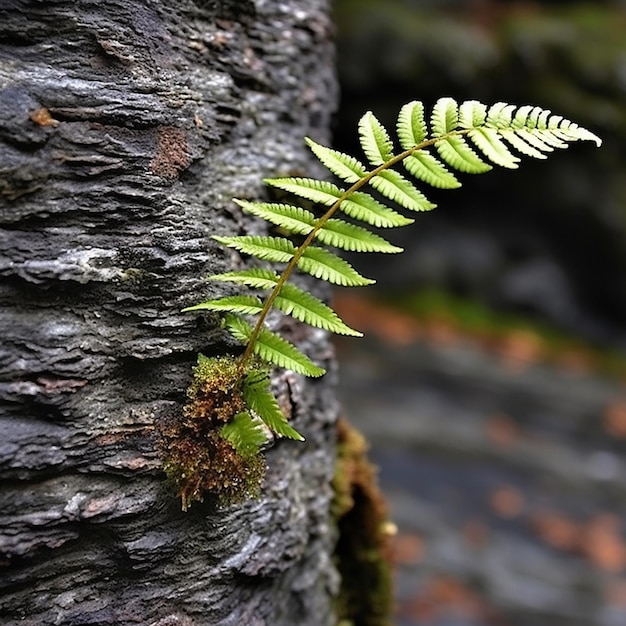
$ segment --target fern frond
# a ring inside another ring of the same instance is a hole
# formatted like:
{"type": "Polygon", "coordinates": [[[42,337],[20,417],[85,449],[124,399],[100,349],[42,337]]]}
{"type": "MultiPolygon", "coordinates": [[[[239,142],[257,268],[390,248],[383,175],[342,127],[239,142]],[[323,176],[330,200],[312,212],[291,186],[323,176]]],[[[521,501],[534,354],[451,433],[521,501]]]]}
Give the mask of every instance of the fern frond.
{"type": "Polygon", "coordinates": [[[458,110],[458,124],[460,129],[475,129],[484,125],[487,115],[487,106],[475,100],[470,100],[462,103],[458,110]]]}
{"type": "Polygon", "coordinates": [[[209,276],[209,279],[218,281],[239,283],[257,289],[272,289],[279,280],[279,275],[275,272],[271,270],[263,268],[249,268],[243,270],[228,272],[209,276]]]}
{"type": "Polygon", "coordinates": [[[435,104],[431,116],[431,127],[433,137],[442,137],[456,130],[458,126],[458,105],[454,99],[447,97],[439,99],[435,104]]]}
{"type": "Polygon", "coordinates": [[[362,333],[346,325],[333,309],[314,296],[290,284],[284,284],[281,289],[275,301],[275,306],[285,313],[311,326],[317,327],[338,334],[361,337],[362,333]]]}
{"type": "Polygon", "coordinates": [[[241,412],[234,416],[232,420],[220,428],[220,433],[221,437],[227,440],[239,454],[245,458],[258,454],[261,447],[267,443],[268,437],[261,420],[257,418],[253,418],[248,412],[241,412]]]}
{"type": "MultiPolygon", "coordinates": [[[[541,140],[537,132],[533,132],[527,128],[515,129],[515,136],[519,137],[520,139],[536,149],[543,152],[554,152],[554,147],[541,140]]],[[[503,130],[502,129],[501,134],[508,139],[509,133],[503,130]]]]}
{"type": "Polygon", "coordinates": [[[206,310],[221,311],[249,315],[255,315],[259,313],[262,308],[262,302],[258,297],[249,295],[233,295],[211,300],[183,309],[183,312],[198,310],[206,310]]]}
{"type": "Polygon", "coordinates": [[[472,129],[468,135],[478,149],[494,163],[503,167],[513,169],[517,169],[520,158],[512,154],[500,138],[498,131],[492,128],[482,127],[483,128],[472,129]]]}
{"type": "Polygon", "coordinates": [[[484,173],[492,169],[490,165],[481,160],[468,144],[462,136],[456,135],[450,135],[442,139],[435,144],[435,147],[442,159],[452,167],[462,172],[473,174],[477,174],[484,173]]]}
{"type": "Polygon", "coordinates": [[[398,116],[397,125],[397,133],[401,146],[404,150],[408,150],[416,146],[426,139],[428,131],[424,116],[424,107],[422,103],[418,101],[413,101],[406,104],[402,107],[398,116]]]}
{"type": "MultiPolygon", "coordinates": [[[[317,366],[291,343],[266,328],[262,328],[253,346],[254,353],[268,363],[311,377],[318,377],[324,374],[325,370],[317,366]]],[[[224,318],[224,325],[235,338],[243,342],[247,342],[252,338],[253,328],[244,319],[235,314],[227,313],[224,318]]]]}
{"type": "Polygon", "coordinates": [[[330,206],[334,204],[342,195],[344,191],[336,185],[327,181],[318,180],[309,178],[294,177],[292,178],[287,178],[265,179],[266,184],[283,190],[303,198],[323,205],[330,206]]]}
{"type": "Polygon", "coordinates": [[[398,227],[408,225],[415,221],[404,216],[383,204],[367,193],[363,192],[353,192],[350,196],[341,202],[340,206],[340,210],[350,217],[367,223],[379,228],[387,228],[398,227]]]}
{"type": "Polygon", "coordinates": [[[356,182],[366,175],[365,167],[355,158],[346,154],[319,144],[309,138],[305,138],[305,141],[320,161],[327,167],[329,171],[348,183],[352,183],[356,182]]]}
{"type": "Polygon", "coordinates": [[[369,111],[363,115],[359,122],[358,127],[361,146],[369,162],[374,166],[382,165],[393,157],[393,144],[387,131],[377,118],[369,111]]]}
{"type": "Polygon", "coordinates": [[[444,189],[460,188],[461,184],[455,176],[437,159],[429,152],[425,150],[418,150],[403,160],[403,164],[406,170],[416,178],[425,182],[434,187],[444,189]]]}
{"type": "Polygon", "coordinates": [[[320,242],[330,246],[335,247],[354,252],[400,253],[403,249],[393,245],[382,237],[373,233],[366,229],[338,219],[329,219],[323,228],[318,231],[317,238],[320,242]]]}
{"type": "Polygon", "coordinates": [[[298,268],[322,280],[335,284],[345,286],[363,286],[374,283],[376,281],[364,277],[355,270],[347,261],[325,249],[313,246],[309,246],[304,252],[298,263],[298,268]]]}
{"type": "Polygon", "coordinates": [[[538,137],[541,141],[555,148],[563,149],[567,148],[567,142],[560,139],[557,134],[549,130],[537,128],[530,132],[535,136],[538,137]]]}
{"type": "MultiPolygon", "coordinates": [[[[375,281],[366,278],[359,274],[347,261],[325,249],[311,246],[306,248],[296,264],[301,270],[325,281],[344,286],[362,286],[371,284],[375,281]]],[[[263,260],[286,263],[290,261],[294,256],[296,249],[292,242],[287,239],[279,237],[248,235],[250,236],[213,236],[214,239],[245,254],[251,255],[263,260]]]]}
{"type": "MultiPolygon", "coordinates": [[[[400,252],[398,248],[367,229],[333,217],[336,210],[372,226],[393,227],[412,222],[362,189],[368,184],[385,198],[411,211],[429,210],[435,207],[412,182],[396,170],[399,163],[415,178],[438,188],[454,188],[461,185],[449,168],[468,173],[483,173],[493,168],[485,159],[506,168],[517,168],[521,155],[542,158],[555,149],[566,147],[570,141],[591,140],[600,143],[600,139],[589,131],[541,107],[511,105],[500,101],[489,107],[475,99],[458,104],[453,98],[440,98],[431,110],[429,130],[422,102],[412,101],[401,108],[397,120],[397,136],[403,151],[396,156],[390,134],[370,111],[359,120],[359,139],[371,170],[356,158],[306,139],[311,150],[328,169],[351,187],[345,188],[331,182],[301,177],[267,179],[267,184],[309,201],[329,207],[321,217],[304,208],[288,204],[236,201],[244,210],[280,227],[291,234],[303,236],[304,242],[298,246],[285,237],[258,236],[214,237],[223,244],[260,259],[288,265],[282,275],[258,270],[222,275],[223,279],[270,291],[268,298],[258,311],[260,301],[252,296],[216,299],[186,309],[226,310],[232,315],[252,315],[259,311],[259,318],[249,337],[251,343],[261,344],[263,320],[272,306],[305,322],[334,332],[357,333],[342,323],[329,306],[285,282],[295,267],[327,282],[348,286],[372,284],[339,255],[314,245],[314,241],[332,247],[353,251],[400,252]]],[[[257,349],[249,346],[243,358],[257,349]]]]}
{"type": "MultiPolygon", "coordinates": [[[[521,135],[521,131],[509,129],[500,129],[500,136],[514,147],[519,152],[527,156],[539,159],[545,159],[548,157],[538,149],[525,140],[521,135]]],[[[550,146],[549,148],[548,152],[553,150],[550,146]]]]}
{"type": "Polygon", "coordinates": [[[234,202],[237,204],[246,212],[261,218],[294,234],[306,235],[313,230],[318,218],[311,212],[300,207],[286,204],[253,202],[235,199],[234,202]]]}
{"type": "Polygon", "coordinates": [[[372,186],[383,195],[399,204],[409,210],[418,212],[430,210],[436,206],[432,203],[410,182],[398,172],[391,170],[385,170],[378,175],[373,177],[370,182],[372,186]]]}
{"type": "Polygon", "coordinates": [[[490,127],[498,129],[506,129],[511,127],[514,112],[516,108],[515,105],[508,104],[503,102],[498,102],[488,108],[486,123],[490,127]]]}
{"type": "MultiPolygon", "coordinates": [[[[327,245],[357,252],[378,252],[391,253],[402,252],[401,248],[394,246],[381,237],[365,229],[338,219],[329,219],[316,235],[317,240],[327,245]]],[[[256,203],[240,200],[234,201],[246,211],[295,234],[308,235],[317,224],[318,218],[311,212],[299,207],[285,204],[263,203],[256,203]]]]}
{"type": "MultiPolygon", "coordinates": [[[[299,441],[303,437],[289,425],[270,389],[269,365],[285,368],[306,376],[317,377],[326,373],[295,346],[264,326],[268,314],[275,309],[306,324],[338,334],[361,336],[359,332],[346,325],[332,308],[308,292],[287,282],[296,269],[327,282],[347,286],[361,286],[375,282],[359,274],[347,261],[320,245],[351,251],[394,253],[402,250],[371,231],[367,226],[391,228],[414,222],[386,204],[386,199],[411,211],[425,211],[435,207],[416,186],[414,178],[436,188],[457,188],[461,184],[453,171],[476,174],[492,170],[490,163],[508,168],[517,168],[522,156],[545,159],[548,154],[575,141],[602,142],[595,134],[548,110],[532,106],[517,106],[498,101],[490,107],[472,99],[458,104],[452,97],[439,99],[427,120],[422,102],[414,101],[402,106],[395,124],[401,151],[396,154],[390,133],[370,111],[359,120],[358,132],[367,165],[352,156],[305,139],[319,161],[346,186],[306,177],[272,178],[265,183],[320,206],[321,215],[294,204],[234,200],[245,211],[280,228],[287,236],[214,236],[215,241],[258,259],[286,265],[281,272],[259,267],[213,275],[210,279],[240,284],[264,293],[264,300],[253,294],[226,296],[188,307],[184,311],[205,310],[224,312],[223,327],[245,345],[242,356],[213,358],[205,372],[221,392],[228,391],[227,404],[216,408],[217,424],[224,423],[219,432],[246,459],[245,472],[251,468],[254,475],[241,489],[255,488],[262,473],[258,454],[266,441],[267,430],[299,441]],[[338,212],[364,223],[365,227],[335,217],[338,212]],[[382,197],[382,202],[366,191],[371,188],[382,197]],[[403,168],[412,178],[405,177],[398,169],[403,168]]],[[[196,483],[183,482],[183,505],[198,496],[196,483]]]]}
{"type": "MultiPolygon", "coordinates": [[[[324,329],[337,334],[356,336],[362,336],[362,333],[351,328],[342,321],[332,308],[326,305],[322,301],[305,291],[287,282],[281,288],[274,305],[286,314],[312,326],[324,329]]],[[[274,272],[257,268],[252,269],[215,275],[210,277],[211,279],[229,282],[237,282],[255,288],[266,290],[274,289],[280,277],[274,272]]]]}
{"type": "Polygon", "coordinates": [[[269,388],[269,378],[265,378],[261,380],[252,380],[250,376],[244,378],[243,391],[244,398],[249,409],[257,415],[271,431],[280,436],[286,437],[303,442],[304,437],[293,428],[289,424],[279,407],[276,399],[269,388]]]}
{"type": "Polygon", "coordinates": [[[249,235],[245,236],[213,236],[214,239],[224,245],[235,249],[243,253],[265,260],[272,262],[279,262],[286,263],[292,258],[295,252],[295,246],[287,239],[279,237],[266,236],[249,235]]]}

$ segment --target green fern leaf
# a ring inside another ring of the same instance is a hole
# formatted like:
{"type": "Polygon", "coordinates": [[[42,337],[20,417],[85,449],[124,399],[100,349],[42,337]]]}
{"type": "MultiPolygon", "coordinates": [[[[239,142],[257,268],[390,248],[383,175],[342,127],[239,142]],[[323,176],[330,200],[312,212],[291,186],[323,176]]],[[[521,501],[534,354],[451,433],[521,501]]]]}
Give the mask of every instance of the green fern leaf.
{"type": "Polygon", "coordinates": [[[529,120],[532,120],[535,125],[536,129],[546,129],[548,124],[548,120],[551,114],[551,111],[540,107],[535,107],[529,116],[529,120]]]}
{"type": "Polygon", "coordinates": [[[503,167],[514,169],[518,167],[519,158],[511,153],[500,137],[498,128],[505,125],[506,119],[510,120],[513,108],[501,103],[496,104],[488,110],[485,104],[472,100],[464,102],[459,109],[459,124],[461,128],[470,130],[468,136],[479,150],[492,162],[503,167]]]}
{"type": "Polygon", "coordinates": [[[229,422],[220,428],[220,433],[221,437],[227,440],[242,457],[249,457],[258,454],[263,445],[267,443],[268,437],[261,420],[253,418],[248,412],[240,412],[229,422]]]}
{"type": "MultiPolygon", "coordinates": [[[[348,215],[366,222],[378,227],[393,227],[410,224],[413,220],[407,218],[390,208],[382,204],[365,192],[355,192],[341,202],[340,209],[348,215]]],[[[345,194],[344,190],[329,182],[303,178],[279,178],[265,180],[267,184],[301,197],[330,207],[345,194]]]]}
{"type": "MultiPolygon", "coordinates": [[[[410,174],[436,188],[456,188],[462,185],[456,178],[442,163],[426,150],[418,150],[403,161],[403,165],[410,174]]],[[[427,139],[428,131],[424,116],[424,108],[422,102],[414,101],[403,106],[398,117],[397,128],[398,136],[403,149],[408,150],[427,139]]]]}
{"type": "Polygon", "coordinates": [[[227,296],[217,299],[207,301],[181,310],[184,312],[198,310],[205,310],[222,311],[247,315],[254,315],[259,313],[262,308],[262,304],[259,298],[255,296],[245,295],[234,295],[232,296],[227,296]]]}
{"type": "Polygon", "coordinates": [[[500,138],[498,132],[494,128],[482,127],[470,131],[468,135],[479,150],[489,159],[494,163],[503,167],[513,169],[517,169],[520,158],[512,154],[500,138]]]}
{"type": "Polygon", "coordinates": [[[431,154],[425,150],[420,150],[415,152],[410,156],[403,160],[403,164],[406,170],[415,177],[434,187],[444,189],[460,188],[461,184],[455,176],[437,159],[431,154]]]}
{"type": "Polygon", "coordinates": [[[279,237],[249,235],[247,236],[213,236],[213,239],[227,246],[235,249],[245,254],[251,255],[263,260],[286,263],[292,258],[295,252],[295,247],[289,240],[279,237]]]}
{"type": "Polygon", "coordinates": [[[434,137],[439,137],[444,136],[458,129],[458,106],[455,100],[451,98],[440,98],[435,104],[431,116],[431,123],[432,133],[434,137]]]}
{"type": "Polygon", "coordinates": [[[403,249],[393,245],[383,238],[373,233],[366,229],[338,219],[329,219],[323,228],[318,231],[317,238],[323,244],[354,252],[400,253],[403,249]]]}
{"type": "Polygon", "coordinates": [[[426,211],[436,207],[409,181],[398,172],[391,170],[386,170],[371,179],[370,184],[378,191],[386,197],[396,202],[407,209],[414,211],[426,211]]]}
{"type": "Polygon", "coordinates": [[[458,124],[460,128],[467,129],[474,129],[483,126],[487,117],[487,107],[483,104],[474,100],[470,100],[462,103],[458,111],[458,124]]]}
{"type": "MultiPolygon", "coordinates": [[[[296,264],[301,270],[325,281],[344,286],[363,286],[375,282],[362,276],[346,261],[325,249],[308,246],[296,264]]],[[[227,246],[260,259],[276,262],[287,263],[292,259],[296,251],[295,247],[289,240],[280,237],[260,236],[214,236],[213,238],[227,246]]]]}
{"type": "Polygon", "coordinates": [[[361,146],[368,160],[372,165],[377,166],[382,165],[393,157],[393,145],[388,133],[384,127],[372,112],[366,112],[359,122],[358,127],[361,146]]]}
{"type": "Polygon", "coordinates": [[[363,286],[374,283],[375,281],[364,277],[355,270],[347,261],[325,249],[313,246],[309,246],[305,251],[303,255],[298,262],[298,267],[302,270],[322,280],[335,284],[345,286],[363,286]]]}
{"type": "MultiPolygon", "coordinates": [[[[458,104],[451,98],[440,98],[434,106],[431,117],[432,132],[434,137],[443,137],[434,145],[443,161],[462,172],[477,174],[489,171],[491,166],[482,161],[462,137],[458,134],[459,120],[458,104]]],[[[473,114],[466,106],[464,116],[466,124],[473,114]]],[[[470,107],[473,111],[477,107],[470,107]]]]}
{"type": "MultiPolygon", "coordinates": [[[[526,141],[519,135],[520,131],[506,129],[502,129],[498,132],[502,138],[509,143],[519,152],[527,156],[539,159],[547,159],[546,155],[526,141]]],[[[549,147],[549,152],[553,149],[549,147]]]]}
{"type": "Polygon", "coordinates": [[[320,377],[326,373],[324,369],[317,366],[292,344],[274,333],[266,329],[262,329],[259,335],[255,349],[255,353],[264,360],[283,368],[288,369],[309,377],[320,377]]]}
{"type": "Polygon", "coordinates": [[[222,320],[223,327],[227,329],[232,334],[234,338],[242,342],[245,342],[249,340],[252,334],[252,329],[249,323],[240,316],[236,314],[227,313],[222,320]]]}
{"type": "MultiPolygon", "coordinates": [[[[286,314],[312,326],[324,329],[337,334],[356,336],[362,336],[362,334],[346,325],[332,309],[317,298],[305,291],[291,284],[287,283],[282,286],[274,305],[286,314]]],[[[273,290],[280,277],[274,272],[257,268],[215,275],[209,278],[216,280],[241,283],[251,287],[266,290],[273,290]]]]}
{"type": "Polygon", "coordinates": [[[408,150],[416,146],[426,139],[428,132],[427,126],[424,117],[424,108],[422,103],[418,101],[413,101],[406,104],[402,107],[398,116],[397,125],[397,133],[401,146],[404,150],[408,150]]]}
{"type": "MultiPolygon", "coordinates": [[[[535,149],[544,152],[554,152],[554,147],[541,140],[537,132],[526,128],[515,129],[515,135],[535,149]]],[[[503,135],[508,137],[508,133],[501,132],[503,135]]]]}
{"type": "Polygon", "coordinates": [[[250,268],[247,269],[219,274],[209,276],[209,279],[218,281],[239,283],[257,289],[272,289],[279,280],[279,275],[275,272],[271,270],[263,268],[250,268]]]}
{"type": "Polygon", "coordinates": [[[341,211],[350,217],[367,223],[379,228],[387,228],[398,227],[408,225],[414,222],[414,220],[406,217],[386,206],[367,193],[363,192],[354,192],[348,198],[341,202],[340,207],[341,211]]]}
{"type": "Polygon", "coordinates": [[[557,125],[559,131],[565,133],[569,141],[593,141],[598,147],[602,145],[602,140],[595,134],[571,121],[564,119],[557,119],[561,116],[553,116],[547,126],[554,131],[554,125],[557,125]]]}
{"type": "Polygon", "coordinates": [[[519,107],[516,111],[514,116],[511,122],[511,128],[518,129],[527,128],[527,121],[530,113],[535,107],[528,105],[524,105],[519,107]]]}
{"type": "Polygon", "coordinates": [[[308,178],[293,177],[287,178],[265,179],[266,184],[270,185],[311,201],[328,206],[332,205],[344,194],[344,190],[332,183],[324,181],[308,178]]]}
{"type": "Polygon", "coordinates": [[[284,284],[281,289],[274,305],[286,314],[312,326],[320,328],[339,334],[354,336],[362,336],[362,334],[346,325],[332,309],[317,298],[306,292],[290,284],[284,284]]]}
{"type": "MultiPolygon", "coordinates": [[[[317,240],[327,245],[357,252],[378,252],[391,253],[402,252],[401,248],[394,246],[381,237],[372,233],[365,229],[337,219],[329,219],[316,235],[317,240]]],[[[318,221],[317,217],[311,212],[299,207],[285,204],[263,203],[256,203],[240,200],[233,200],[246,211],[295,234],[308,235],[314,228],[318,221]]]]}
{"type": "Polygon", "coordinates": [[[568,147],[567,143],[559,138],[554,132],[544,129],[534,128],[536,129],[531,130],[531,134],[540,139],[544,143],[549,145],[555,148],[564,149],[568,147]]]}
{"type": "MultiPolygon", "coordinates": [[[[525,126],[530,130],[531,134],[543,142],[555,148],[567,148],[567,141],[576,140],[575,136],[569,136],[562,130],[570,124],[560,116],[552,116],[550,111],[542,109],[539,107],[533,107],[528,114],[525,126]],[[550,128],[551,124],[555,126],[550,128]]],[[[588,133],[593,137],[598,140],[592,133],[588,133]]]]}
{"type": "MultiPolygon", "coordinates": [[[[254,345],[254,353],[268,363],[311,377],[318,377],[324,374],[325,370],[317,366],[291,343],[266,328],[262,328],[254,345]]],[[[253,329],[244,319],[235,314],[227,313],[223,319],[224,327],[228,329],[235,338],[243,342],[249,341],[252,335],[253,329]]]]}
{"type": "Polygon", "coordinates": [[[503,102],[497,102],[488,109],[486,122],[488,126],[498,129],[506,129],[511,127],[514,112],[516,108],[515,105],[507,104],[503,102]]]}
{"type": "Polygon", "coordinates": [[[306,235],[312,231],[318,219],[313,213],[300,207],[286,204],[249,202],[249,201],[234,199],[234,202],[247,212],[261,218],[294,234],[306,235]]]}
{"type": "Polygon", "coordinates": [[[305,138],[306,142],[317,157],[331,172],[343,180],[348,183],[354,183],[361,179],[366,173],[364,166],[358,160],[351,156],[319,144],[309,138],[305,138]]]}
{"type": "Polygon", "coordinates": [[[293,428],[289,424],[279,407],[276,399],[269,388],[269,378],[264,378],[261,380],[253,380],[251,376],[247,376],[244,380],[243,391],[244,398],[249,409],[255,413],[265,424],[271,431],[278,435],[300,441],[304,441],[304,437],[293,428]]]}
{"type": "Polygon", "coordinates": [[[451,135],[437,142],[434,146],[442,159],[452,167],[463,172],[473,174],[485,173],[493,168],[480,159],[463,138],[457,135],[451,135]]]}

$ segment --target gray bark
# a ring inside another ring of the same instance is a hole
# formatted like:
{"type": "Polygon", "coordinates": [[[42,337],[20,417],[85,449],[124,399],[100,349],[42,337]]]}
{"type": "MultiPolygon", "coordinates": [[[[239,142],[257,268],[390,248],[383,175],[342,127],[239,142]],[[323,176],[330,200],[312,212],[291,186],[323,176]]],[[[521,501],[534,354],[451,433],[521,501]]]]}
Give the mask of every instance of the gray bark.
{"type": "MultiPolygon", "coordinates": [[[[289,373],[278,374],[274,383],[291,407],[296,427],[307,437],[304,444],[282,440],[268,452],[269,471],[261,499],[222,509],[209,499],[184,513],[161,471],[157,442],[158,422],[180,412],[197,352],[217,355],[230,347],[215,318],[179,313],[180,309],[223,289],[204,280],[205,275],[229,269],[237,260],[209,238],[216,233],[258,232],[259,225],[242,216],[231,197],[261,197],[263,176],[286,175],[314,167],[301,139],[305,134],[325,142],[336,97],[327,0],[105,0],[0,0],[0,285],[2,346],[0,356],[0,552],[0,617],[3,624],[286,625],[332,625],[337,576],[331,560],[334,534],[329,512],[334,456],[334,422],[337,410],[330,377],[312,383],[289,373]]],[[[292,336],[321,364],[332,369],[332,354],[325,335],[294,327],[292,336]]]]}

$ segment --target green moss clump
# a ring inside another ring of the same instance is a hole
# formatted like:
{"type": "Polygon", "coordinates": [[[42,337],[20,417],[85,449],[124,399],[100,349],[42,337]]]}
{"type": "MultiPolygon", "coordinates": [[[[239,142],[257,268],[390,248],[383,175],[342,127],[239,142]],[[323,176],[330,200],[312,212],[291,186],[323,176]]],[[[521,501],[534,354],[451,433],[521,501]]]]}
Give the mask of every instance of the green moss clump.
{"type": "Polygon", "coordinates": [[[199,355],[192,382],[187,392],[189,401],[184,407],[181,415],[161,425],[161,446],[164,459],[164,470],[181,498],[183,510],[187,510],[192,502],[202,500],[207,493],[214,494],[222,504],[232,504],[257,495],[266,470],[265,460],[255,447],[249,454],[237,448],[222,435],[222,429],[244,411],[246,407],[241,387],[242,378],[237,358],[228,356],[209,358],[199,355]]]}

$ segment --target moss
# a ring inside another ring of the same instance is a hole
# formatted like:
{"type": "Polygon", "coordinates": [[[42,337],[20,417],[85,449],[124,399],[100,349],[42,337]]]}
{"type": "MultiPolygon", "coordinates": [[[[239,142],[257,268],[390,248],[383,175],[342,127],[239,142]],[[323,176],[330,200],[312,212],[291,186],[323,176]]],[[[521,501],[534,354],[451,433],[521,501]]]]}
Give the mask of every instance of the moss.
{"type": "Polygon", "coordinates": [[[339,537],[335,551],[337,566],[341,576],[341,587],[337,602],[338,623],[342,626],[385,626],[390,624],[392,604],[391,570],[389,541],[392,527],[387,517],[387,506],[377,484],[376,471],[366,458],[367,445],[362,435],[345,420],[341,418],[338,423],[338,458],[334,481],[333,515],[337,521],[339,537]]]}
{"type": "Polygon", "coordinates": [[[192,502],[201,500],[209,493],[217,497],[220,502],[226,504],[236,503],[257,495],[266,470],[265,460],[260,453],[243,453],[222,436],[222,429],[225,424],[230,423],[245,410],[245,403],[241,389],[241,376],[238,360],[230,356],[209,358],[199,355],[192,382],[188,390],[189,401],[177,417],[161,424],[161,446],[164,459],[164,470],[181,498],[183,510],[187,510],[192,502]]]}
{"type": "Polygon", "coordinates": [[[185,406],[183,412],[189,419],[190,426],[198,428],[214,427],[221,423],[226,423],[245,408],[245,403],[239,382],[241,378],[238,361],[230,357],[223,357],[209,358],[199,355],[198,363],[194,370],[194,376],[191,384],[187,392],[190,402],[185,406]]]}

